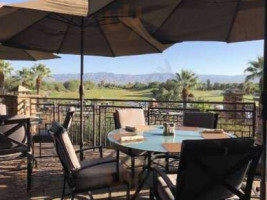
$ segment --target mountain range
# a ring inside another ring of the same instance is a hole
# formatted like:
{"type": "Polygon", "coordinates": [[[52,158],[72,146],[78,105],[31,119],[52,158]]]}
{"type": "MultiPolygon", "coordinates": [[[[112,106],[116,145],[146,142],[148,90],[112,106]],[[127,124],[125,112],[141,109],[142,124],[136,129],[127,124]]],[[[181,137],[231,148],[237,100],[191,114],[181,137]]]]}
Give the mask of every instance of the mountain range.
{"type": "MultiPolygon", "coordinates": [[[[152,82],[154,81],[163,82],[169,79],[173,79],[175,78],[175,74],[169,73],[159,73],[143,74],[139,75],[123,74],[118,74],[102,72],[97,72],[99,73],[88,73],[84,74],[84,81],[88,80],[92,81],[96,83],[103,81],[107,83],[126,84],[130,82],[133,83],[137,82],[144,83],[152,82]]],[[[211,83],[219,82],[217,83],[240,83],[244,81],[245,79],[245,75],[198,75],[198,77],[201,82],[205,82],[209,79],[211,83]]],[[[48,80],[53,81],[60,82],[64,82],[70,80],[79,80],[80,76],[79,74],[55,74],[48,80]]]]}

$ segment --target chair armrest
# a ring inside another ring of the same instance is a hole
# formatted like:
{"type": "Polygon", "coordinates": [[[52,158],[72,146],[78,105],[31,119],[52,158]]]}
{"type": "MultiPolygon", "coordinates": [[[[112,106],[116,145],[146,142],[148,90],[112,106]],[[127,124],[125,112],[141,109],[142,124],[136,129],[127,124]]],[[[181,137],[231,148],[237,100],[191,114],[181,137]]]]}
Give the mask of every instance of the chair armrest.
{"type": "Polygon", "coordinates": [[[105,161],[97,163],[96,163],[89,165],[86,166],[81,168],[82,169],[90,168],[93,167],[101,165],[110,163],[117,162],[117,160],[116,159],[112,159],[110,160],[105,161]]]}
{"type": "Polygon", "coordinates": [[[91,146],[93,147],[89,147],[78,150],[76,150],[76,153],[79,153],[91,150],[98,149],[99,149],[100,157],[101,158],[103,158],[103,147],[101,146],[91,146]]]}
{"type": "Polygon", "coordinates": [[[153,167],[153,173],[154,181],[158,181],[158,176],[162,178],[166,184],[169,189],[170,187],[170,189],[174,195],[176,186],[172,183],[168,176],[161,170],[157,167],[153,167]]]}

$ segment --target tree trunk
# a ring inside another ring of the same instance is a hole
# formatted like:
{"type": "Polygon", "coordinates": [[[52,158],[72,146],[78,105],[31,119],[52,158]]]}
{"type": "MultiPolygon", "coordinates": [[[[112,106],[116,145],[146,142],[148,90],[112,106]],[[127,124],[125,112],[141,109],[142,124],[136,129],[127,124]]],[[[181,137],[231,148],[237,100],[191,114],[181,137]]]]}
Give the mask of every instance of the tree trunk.
{"type": "Polygon", "coordinates": [[[41,84],[42,81],[40,77],[39,76],[36,80],[36,84],[37,94],[38,96],[40,94],[40,90],[41,84]]]}
{"type": "Polygon", "coordinates": [[[0,72],[0,88],[3,89],[4,89],[4,78],[5,80],[4,73],[2,72],[0,72]]]}
{"type": "Polygon", "coordinates": [[[189,92],[187,88],[183,88],[182,92],[183,106],[185,109],[186,107],[186,103],[188,99],[189,92]]]}

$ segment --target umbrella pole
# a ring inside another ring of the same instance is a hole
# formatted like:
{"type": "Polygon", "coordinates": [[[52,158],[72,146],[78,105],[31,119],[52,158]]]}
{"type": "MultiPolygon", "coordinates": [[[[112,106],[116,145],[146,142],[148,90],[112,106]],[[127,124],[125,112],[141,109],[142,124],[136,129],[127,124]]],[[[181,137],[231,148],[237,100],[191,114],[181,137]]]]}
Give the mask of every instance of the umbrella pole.
{"type": "MultiPolygon", "coordinates": [[[[81,41],[80,48],[81,46],[80,65],[80,86],[79,90],[80,100],[80,149],[84,149],[83,148],[84,124],[83,118],[84,100],[83,82],[84,68],[84,19],[82,16],[81,25],[81,41]]],[[[83,152],[82,150],[80,153],[80,160],[83,160],[84,157],[83,152]]]]}
{"type": "Polygon", "coordinates": [[[261,97],[262,113],[261,111],[262,117],[262,142],[264,149],[263,147],[262,160],[261,176],[260,193],[260,198],[261,200],[265,200],[266,198],[266,132],[267,112],[267,19],[267,10],[266,12],[267,6],[267,0],[265,0],[265,22],[264,45],[264,63],[262,79],[262,92],[261,97]]]}

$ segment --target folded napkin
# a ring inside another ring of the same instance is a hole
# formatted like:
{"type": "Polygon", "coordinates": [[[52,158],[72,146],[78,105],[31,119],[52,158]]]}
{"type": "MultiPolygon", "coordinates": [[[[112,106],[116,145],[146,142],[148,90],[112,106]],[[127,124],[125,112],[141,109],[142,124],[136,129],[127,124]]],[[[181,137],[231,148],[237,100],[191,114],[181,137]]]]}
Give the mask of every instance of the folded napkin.
{"type": "Polygon", "coordinates": [[[120,138],[120,142],[124,143],[127,142],[131,142],[144,141],[145,139],[143,135],[137,135],[133,136],[124,136],[120,138]]]}
{"type": "Polygon", "coordinates": [[[168,151],[166,152],[173,153],[181,152],[181,143],[163,143],[162,146],[168,151]]]}
{"type": "Polygon", "coordinates": [[[155,128],[151,127],[153,126],[139,125],[137,126],[126,126],[125,129],[126,131],[133,132],[138,132],[150,130],[155,128]]]}
{"type": "Polygon", "coordinates": [[[200,132],[203,134],[223,134],[224,132],[224,130],[222,129],[204,129],[200,132]]]}
{"type": "Polygon", "coordinates": [[[111,137],[115,140],[119,142],[120,141],[122,137],[129,136],[134,136],[137,134],[133,133],[115,133],[117,134],[112,134],[111,137]]]}

